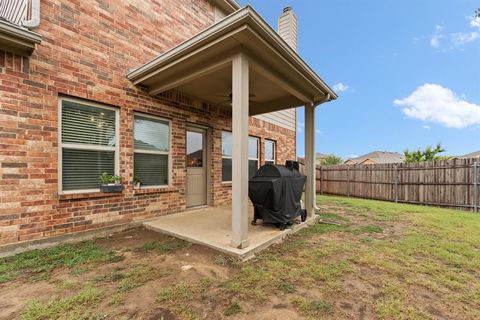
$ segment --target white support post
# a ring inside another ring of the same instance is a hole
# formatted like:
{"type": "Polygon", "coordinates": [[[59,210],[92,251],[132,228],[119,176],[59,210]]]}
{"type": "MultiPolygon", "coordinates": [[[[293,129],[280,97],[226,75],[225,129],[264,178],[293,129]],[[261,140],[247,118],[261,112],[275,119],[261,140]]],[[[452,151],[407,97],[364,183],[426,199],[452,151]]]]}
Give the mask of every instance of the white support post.
{"type": "Polygon", "coordinates": [[[315,107],[312,105],[306,105],[305,108],[305,173],[306,177],[305,198],[305,207],[308,216],[313,216],[314,213],[316,192],[316,178],[315,149],[315,107]]]}
{"type": "Polygon", "coordinates": [[[249,124],[248,122],[249,116],[249,62],[247,57],[242,54],[238,54],[233,58],[232,65],[232,133],[233,141],[232,164],[232,233],[231,246],[237,248],[243,248],[248,247],[249,243],[248,238],[248,226],[249,222],[248,209],[248,131],[249,124]]]}

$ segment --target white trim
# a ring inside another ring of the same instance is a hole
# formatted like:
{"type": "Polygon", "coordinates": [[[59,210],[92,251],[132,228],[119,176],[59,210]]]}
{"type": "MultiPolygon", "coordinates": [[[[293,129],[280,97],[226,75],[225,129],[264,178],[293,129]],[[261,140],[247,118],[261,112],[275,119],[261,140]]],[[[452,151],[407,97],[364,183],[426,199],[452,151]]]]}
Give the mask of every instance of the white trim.
{"type": "Polygon", "coordinates": [[[114,146],[109,146],[97,145],[89,144],[69,143],[62,143],[62,147],[67,149],[82,150],[86,150],[105,151],[116,151],[116,147],[114,146]]]}
{"type": "Polygon", "coordinates": [[[119,123],[120,125],[119,116],[119,109],[114,107],[105,105],[98,103],[76,98],[65,97],[59,96],[58,101],[58,166],[58,170],[57,174],[58,178],[58,195],[66,194],[87,193],[99,192],[101,189],[89,189],[71,190],[63,191],[63,168],[62,164],[63,160],[62,156],[64,148],[71,150],[82,150],[105,151],[114,151],[114,174],[119,176],[119,149],[119,123]],[[91,107],[114,111],[115,113],[115,146],[107,146],[86,144],[68,143],[62,143],[62,118],[63,102],[66,101],[71,102],[91,107]]]}
{"type": "MultiPolygon", "coordinates": [[[[172,160],[172,151],[171,153],[172,145],[172,120],[153,115],[140,112],[134,112],[133,119],[133,147],[135,142],[135,116],[147,118],[154,120],[158,120],[164,122],[168,125],[169,130],[168,131],[168,151],[162,151],[148,150],[138,149],[134,148],[133,155],[134,158],[135,153],[167,155],[168,157],[168,166],[167,171],[168,177],[168,183],[163,185],[141,186],[140,189],[167,188],[172,186],[172,177],[173,173],[172,160]]],[[[133,159],[133,174],[135,177],[135,170],[134,168],[135,164],[133,159]]]]}

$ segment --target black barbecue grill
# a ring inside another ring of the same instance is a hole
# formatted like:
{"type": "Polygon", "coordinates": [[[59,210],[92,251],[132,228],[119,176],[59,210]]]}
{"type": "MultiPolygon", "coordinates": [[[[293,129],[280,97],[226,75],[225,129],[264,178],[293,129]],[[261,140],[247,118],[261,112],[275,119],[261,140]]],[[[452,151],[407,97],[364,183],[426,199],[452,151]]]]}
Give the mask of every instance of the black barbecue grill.
{"type": "Polygon", "coordinates": [[[254,216],[252,224],[256,224],[257,219],[262,219],[264,223],[272,223],[283,229],[296,218],[300,216],[304,222],[306,218],[306,211],[301,208],[301,199],[306,179],[307,178],[298,171],[298,162],[292,161],[287,161],[286,166],[267,164],[261,167],[249,181],[249,197],[253,204],[254,208],[254,216]]]}

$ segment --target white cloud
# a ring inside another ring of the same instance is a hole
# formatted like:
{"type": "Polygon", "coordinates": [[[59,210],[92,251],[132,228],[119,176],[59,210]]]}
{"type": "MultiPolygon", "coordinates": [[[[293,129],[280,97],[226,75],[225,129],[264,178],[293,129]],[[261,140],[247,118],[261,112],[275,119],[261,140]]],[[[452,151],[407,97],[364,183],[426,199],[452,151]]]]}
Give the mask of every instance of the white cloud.
{"type": "Polygon", "coordinates": [[[451,36],[451,40],[453,47],[458,47],[474,41],[480,38],[480,33],[478,32],[471,32],[467,33],[452,33],[451,36]]]}
{"type": "Polygon", "coordinates": [[[480,37],[480,18],[469,17],[469,23],[470,27],[477,30],[468,32],[443,33],[444,29],[441,25],[435,25],[435,31],[432,35],[430,39],[430,45],[434,48],[439,50],[443,42],[447,43],[444,47],[442,51],[447,51],[459,48],[467,44],[477,41],[480,37]],[[442,41],[443,38],[446,41],[442,41]]]}
{"type": "Polygon", "coordinates": [[[470,25],[472,28],[476,28],[480,29],[480,17],[473,17],[471,18],[470,19],[470,25]]]}
{"type": "Polygon", "coordinates": [[[480,105],[468,102],[460,98],[451,90],[440,85],[427,83],[419,87],[409,96],[403,99],[398,99],[394,101],[395,105],[401,107],[404,114],[411,118],[438,123],[447,127],[454,128],[463,128],[476,125],[480,125],[480,105]]]}
{"type": "Polygon", "coordinates": [[[299,121],[297,123],[297,132],[299,133],[303,132],[304,124],[303,122],[299,121]]]}
{"type": "Polygon", "coordinates": [[[360,156],[356,154],[349,154],[345,156],[344,159],[356,158],[360,156]]]}
{"type": "Polygon", "coordinates": [[[349,85],[345,84],[341,82],[337,83],[336,82],[333,86],[334,91],[339,92],[344,92],[348,90],[349,89],[349,85]]]}
{"type": "Polygon", "coordinates": [[[428,125],[424,125],[421,127],[427,130],[430,130],[432,128],[428,125]]]}
{"type": "Polygon", "coordinates": [[[432,35],[430,41],[430,45],[435,48],[439,48],[441,39],[444,38],[444,35],[440,33],[443,31],[443,27],[440,25],[436,25],[434,34],[432,35]]]}
{"type": "Polygon", "coordinates": [[[321,135],[324,133],[320,130],[318,129],[315,130],[316,134],[321,135]]]}

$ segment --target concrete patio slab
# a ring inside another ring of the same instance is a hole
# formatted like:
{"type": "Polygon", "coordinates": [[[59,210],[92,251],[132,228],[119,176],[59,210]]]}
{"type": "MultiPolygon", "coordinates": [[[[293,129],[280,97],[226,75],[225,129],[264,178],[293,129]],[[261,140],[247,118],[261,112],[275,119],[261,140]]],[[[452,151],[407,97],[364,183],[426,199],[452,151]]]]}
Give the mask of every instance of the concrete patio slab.
{"type": "MultiPolygon", "coordinates": [[[[261,219],[256,226],[249,224],[249,246],[243,249],[234,248],[230,246],[231,238],[231,209],[227,207],[208,207],[206,208],[185,211],[176,214],[166,215],[144,223],[145,228],[188,241],[194,243],[207,246],[230,256],[243,260],[253,257],[255,253],[283,240],[289,235],[317,221],[319,217],[316,215],[305,222],[296,224],[292,229],[280,230],[274,226],[266,224],[261,224],[261,219]]],[[[253,208],[250,207],[249,213],[250,219],[253,217],[253,208]]]]}

